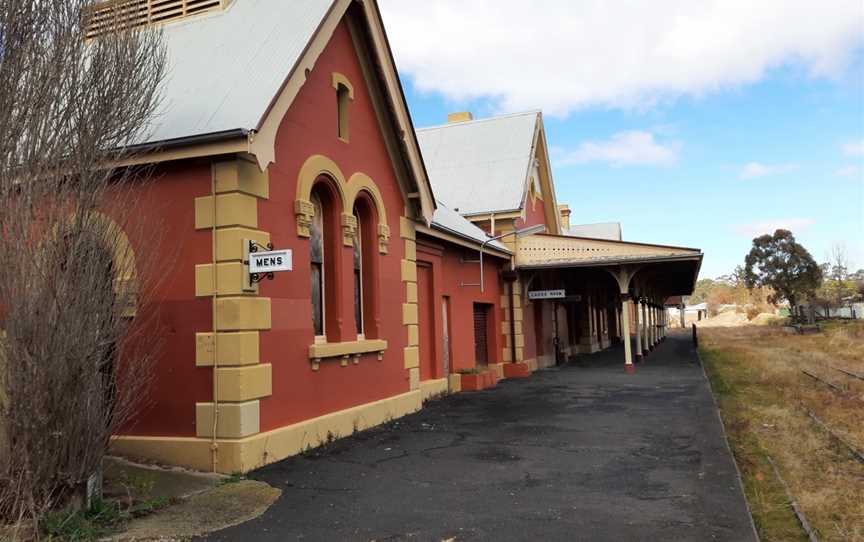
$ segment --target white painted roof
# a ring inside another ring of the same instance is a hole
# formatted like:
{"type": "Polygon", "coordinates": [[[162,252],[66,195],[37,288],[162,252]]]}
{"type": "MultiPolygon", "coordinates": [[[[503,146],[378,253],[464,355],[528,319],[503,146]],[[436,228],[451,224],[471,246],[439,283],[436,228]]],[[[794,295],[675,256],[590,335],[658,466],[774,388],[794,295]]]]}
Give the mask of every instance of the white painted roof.
{"type": "Polygon", "coordinates": [[[622,232],[620,223],[616,222],[603,223],[576,225],[571,226],[565,234],[571,236],[598,239],[622,241],[622,232]]]}
{"type": "Polygon", "coordinates": [[[333,4],[333,0],[234,0],[225,10],[164,25],[163,30],[167,56],[166,78],[162,88],[162,103],[146,142],[155,142],[240,129],[249,130],[255,129],[333,4]]]}
{"type": "MultiPolygon", "coordinates": [[[[433,229],[443,230],[456,235],[481,244],[489,238],[486,232],[464,218],[458,213],[450,209],[438,202],[433,218],[432,225],[433,229]]],[[[502,244],[497,240],[491,242],[487,245],[504,252],[511,252],[502,244]]]]}
{"type": "Polygon", "coordinates": [[[530,164],[533,157],[533,144],[539,111],[521,113],[485,119],[452,123],[440,126],[418,129],[417,134],[427,171],[437,200],[462,215],[480,214],[495,211],[511,211],[521,209],[530,164]]]}

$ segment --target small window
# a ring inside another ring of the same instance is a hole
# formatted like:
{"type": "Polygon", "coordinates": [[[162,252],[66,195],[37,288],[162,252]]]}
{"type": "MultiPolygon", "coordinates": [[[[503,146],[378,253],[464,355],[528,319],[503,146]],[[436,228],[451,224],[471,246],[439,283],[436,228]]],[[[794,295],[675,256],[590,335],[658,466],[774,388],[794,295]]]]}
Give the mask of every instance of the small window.
{"type": "Polygon", "coordinates": [[[339,139],[347,142],[349,139],[349,105],[351,97],[351,90],[345,85],[339,82],[336,86],[337,102],[337,132],[339,139]]]}
{"type": "Polygon", "coordinates": [[[321,336],[325,335],[324,325],[324,213],[320,198],[316,193],[311,196],[314,213],[310,227],[310,261],[312,316],[312,320],[315,336],[321,336]]]}
{"type": "Polygon", "coordinates": [[[362,224],[356,205],[353,214],[357,222],[357,233],[354,238],[353,255],[354,302],[354,308],[356,328],[358,336],[364,335],[363,316],[363,294],[362,263],[363,259],[362,224]]]}

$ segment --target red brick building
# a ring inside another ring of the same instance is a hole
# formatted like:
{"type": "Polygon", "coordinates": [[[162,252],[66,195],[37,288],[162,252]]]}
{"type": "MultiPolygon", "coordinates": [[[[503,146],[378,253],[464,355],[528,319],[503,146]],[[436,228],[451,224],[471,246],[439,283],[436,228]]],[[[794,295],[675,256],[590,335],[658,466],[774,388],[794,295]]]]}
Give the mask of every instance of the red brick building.
{"type": "MultiPolygon", "coordinates": [[[[616,337],[630,345],[629,329],[652,344],[662,338],[661,312],[654,310],[650,327],[629,324],[637,314],[630,296],[647,301],[689,291],[702,256],[699,251],[567,237],[567,216],[557,204],[541,114],[534,112],[480,121],[457,115],[449,125],[414,132],[376,1],[370,0],[221,0],[203,3],[194,13],[180,11],[161,19],[169,60],[163,111],[132,164],[152,163],[158,180],[140,198],[148,220],[179,250],[152,302],[137,311],[157,313],[165,331],[150,407],[113,444],[119,454],[220,472],[247,471],[325,442],[415,411],[435,395],[492,386],[501,378],[520,376],[565,360],[568,355],[609,346],[616,337]],[[291,251],[292,269],[260,282],[250,280],[249,253],[269,246],[291,251]],[[553,302],[532,300],[528,293],[541,287],[566,289],[566,296],[553,302]],[[542,226],[546,234],[520,238],[516,234],[531,226],[542,226]]],[[[152,258],[145,243],[131,241],[138,258],[152,258]]]]}

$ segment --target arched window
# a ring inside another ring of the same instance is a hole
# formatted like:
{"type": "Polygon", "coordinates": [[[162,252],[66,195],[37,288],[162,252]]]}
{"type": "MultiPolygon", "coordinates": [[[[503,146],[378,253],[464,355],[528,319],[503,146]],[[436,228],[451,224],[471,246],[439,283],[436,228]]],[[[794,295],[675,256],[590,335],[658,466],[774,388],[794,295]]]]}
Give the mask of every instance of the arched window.
{"type": "Polygon", "coordinates": [[[366,339],[374,339],[379,338],[378,328],[379,322],[378,283],[379,271],[377,243],[378,219],[375,204],[371,197],[365,192],[361,192],[356,199],[352,212],[357,222],[357,233],[354,244],[353,272],[354,286],[354,309],[358,335],[362,335],[366,339]]]}
{"type": "Polygon", "coordinates": [[[339,82],[336,86],[337,106],[337,134],[339,139],[347,142],[349,139],[349,107],[351,90],[345,85],[339,82]]]}
{"type": "Polygon", "coordinates": [[[363,267],[362,263],[363,257],[363,223],[360,217],[356,204],[352,211],[357,223],[357,231],[353,243],[353,274],[354,296],[354,310],[356,329],[359,338],[364,335],[363,308],[363,267]]]}
{"type": "Polygon", "coordinates": [[[310,227],[310,263],[311,285],[312,320],[315,337],[325,336],[324,319],[324,296],[325,292],[324,285],[324,211],[321,199],[317,193],[313,193],[311,197],[314,213],[310,227]]]}
{"type": "Polygon", "coordinates": [[[310,223],[310,293],[312,313],[312,325],[316,342],[337,342],[344,340],[342,326],[343,310],[339,305],[341,296],[340,278],[343,272],[340,261],[342,252],[342,236],[340,232],[341,198],[331,178],[322,175],[316,182],[310,195],[313,212],[310,223]]]}

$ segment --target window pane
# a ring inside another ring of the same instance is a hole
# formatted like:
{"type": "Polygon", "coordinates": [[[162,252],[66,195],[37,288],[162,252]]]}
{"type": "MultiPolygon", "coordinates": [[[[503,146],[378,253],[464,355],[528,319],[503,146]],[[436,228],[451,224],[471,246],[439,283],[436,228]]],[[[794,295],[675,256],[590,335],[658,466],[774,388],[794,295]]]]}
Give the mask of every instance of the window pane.
{"type": "Polygon", "coordinates": [[[314,214],[310,228],[310,260],[315,263],[323,264],[323,208],[320,199],[314,194],[311,199],[314,210],[314,214]]]}
{"type": "Polygon", "coordinates": [[[364,333],[363,322],[363,311],[362,270],[362,226],[359,214],[355,208],[353,214],[357,224],[357,231],[353,243],[354,292],[354,306],[356,329],[358,334],[364,333]]]}
{"type": "Polygon", "coordinates": [[[323,260],[324,256],[323,241],[323,226],[324,222],[323,209],[320,198],[314,193],[310,198],[314,210],[314,214],[310,228],[310,260],[311,282],[310,286],[311,294],[313,330],[316,336],[324,335],[324,301],[323,297],[324,291],[323,260]]]}
{"type": "Polygon", "coordinates": [[[311,263],[311,289],[312,311],[313,326],[315,335],[323,335],[323,300],[322,291],[323,287],[322,280],[321,265],[317,263],[311,263]]]}
{"type": "Polygon", "coordinates": [[[358,335],[363,333],[362,306],[362,282],[360,270],[358,269],[354,271],[354,294],[355,316],[355,321],[358,335]]]}

